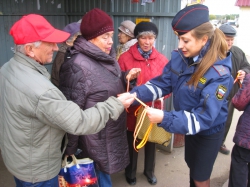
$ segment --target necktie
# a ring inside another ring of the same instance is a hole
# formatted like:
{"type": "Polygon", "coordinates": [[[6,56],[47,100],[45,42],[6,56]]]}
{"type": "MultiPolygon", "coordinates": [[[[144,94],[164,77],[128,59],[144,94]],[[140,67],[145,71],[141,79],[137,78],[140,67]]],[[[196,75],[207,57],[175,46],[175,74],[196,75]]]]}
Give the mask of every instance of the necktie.
{"type": "Polygon", "coordinates": [[[193,58],[192,57],[188,59],[188,64],[190,65],[194,63],[193,58]]]}

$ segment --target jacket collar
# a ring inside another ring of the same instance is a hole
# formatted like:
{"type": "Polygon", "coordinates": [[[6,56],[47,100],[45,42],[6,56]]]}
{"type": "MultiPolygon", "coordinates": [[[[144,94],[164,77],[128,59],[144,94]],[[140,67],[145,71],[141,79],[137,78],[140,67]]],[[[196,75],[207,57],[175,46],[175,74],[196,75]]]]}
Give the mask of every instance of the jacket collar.
{"type": "Polygon", "coordinates": [[[44,67],[46,66],[41,65],[33,59],[19,52],[16,52],[14,56],[14,59],[18,62],[28,67],[37,71],[49,79],[50,79],[50,75],[46,68],[44,67]]]}
{"type": "MultiPolygon", "coordinates": [[[[132,46],[130,47],[129,51],[131,51],[131,53],[136,60],[145,61],[146,59],[142,57],[142,56],[138,50],[137,48],[138,42],[136,43],[132,46]]],[[[152,48],[152,52],[148,59],[149,60],[155,59],[158,55],[158,54],[155,48],[153,46],[152,48]]]]}
{"type": "Polygon", "coordinates": [[[185,63],[189,66],[195,65],[199,64],[209,49],[210,45],[210,41],[209,39],[205,45],[204,45],[199,54],[200,55],[194,56],[196,57],[191,57],[189,58],[185,57],[180,49],[177,49],[181,57],[185,63]],[[191,63],[190,64],[190,60],[191,58],[193,62],[191,63]]]}
{"type": "Polygon", "coordinates": [[[116,53],[114,48],[111,49],[110,54],[108,54],[100,50],[100,48],[91,43],[81,36],[78,36],[76,40],[74,42],[74,46],[69,49],[71,56],[72,54],[81,53],[97,61],[101,61],[104,63],[112,64],[116,63],[116,53]]]}

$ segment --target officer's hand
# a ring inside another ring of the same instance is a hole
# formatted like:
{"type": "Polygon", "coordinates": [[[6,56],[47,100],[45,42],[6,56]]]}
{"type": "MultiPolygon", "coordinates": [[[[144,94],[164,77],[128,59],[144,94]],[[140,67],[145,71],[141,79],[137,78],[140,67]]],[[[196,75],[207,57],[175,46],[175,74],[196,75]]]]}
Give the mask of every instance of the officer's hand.
{"type": "Polygon", "coordinates": [[[161,123],[163,119],[164,115],[164,112],[162,110],[148,107],[147,110],[147,115],[150,121],[150,122],[155,123],[161,123]]]}

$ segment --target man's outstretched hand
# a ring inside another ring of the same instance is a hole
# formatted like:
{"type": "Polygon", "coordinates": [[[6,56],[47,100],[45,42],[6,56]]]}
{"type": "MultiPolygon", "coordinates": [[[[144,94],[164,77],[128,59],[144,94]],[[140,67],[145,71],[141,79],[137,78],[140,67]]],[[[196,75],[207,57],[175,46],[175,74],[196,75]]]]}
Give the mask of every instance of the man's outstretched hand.
{"type": "Polygon", "coordinates": [[[128,92],[120,94],[119,94],[117,98],[118,99],[121,101],[124,106],[124,108],[128,108],[134,101],[134,99],[136,95],[135,93],[133,94],[131,94],[128,92]]]}

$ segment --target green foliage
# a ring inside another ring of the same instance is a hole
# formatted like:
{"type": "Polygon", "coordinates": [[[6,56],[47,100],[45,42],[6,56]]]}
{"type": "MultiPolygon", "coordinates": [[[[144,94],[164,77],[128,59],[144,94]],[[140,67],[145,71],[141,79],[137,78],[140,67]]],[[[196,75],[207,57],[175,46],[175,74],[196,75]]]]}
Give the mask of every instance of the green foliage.
{"type": "Polygon", "coordinates": [[[210,20],[236,20],[234,19],[239,18],[239,14],[232,14],[228,15],[230,14],[222,15],[214,15],[210,14],[209,17],[210,20]]]}
{"type": "Polygon", "coordinates": [[[209,20],[213,20],[217,18],[216,17],[215,15],[209,15],[209,20]]]}

